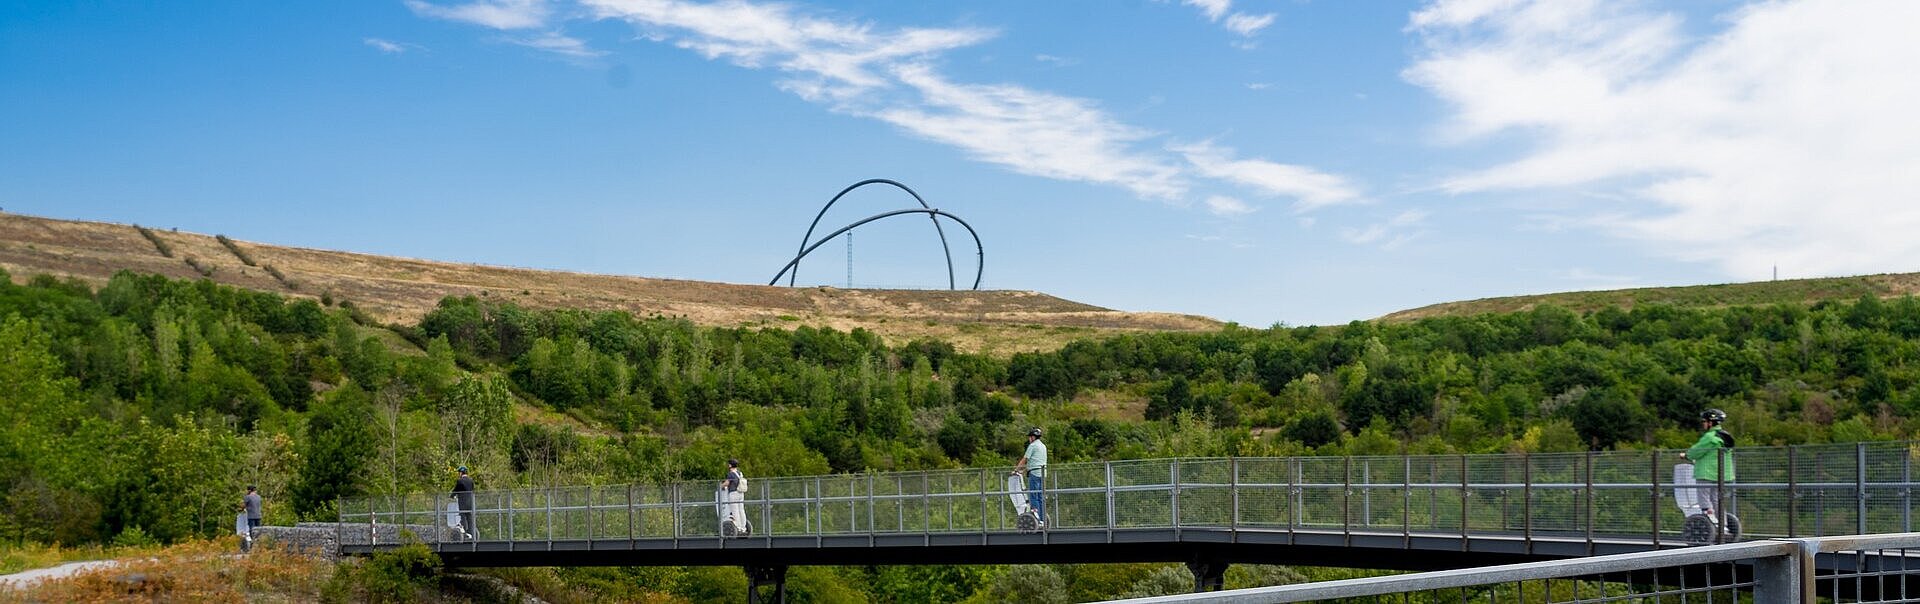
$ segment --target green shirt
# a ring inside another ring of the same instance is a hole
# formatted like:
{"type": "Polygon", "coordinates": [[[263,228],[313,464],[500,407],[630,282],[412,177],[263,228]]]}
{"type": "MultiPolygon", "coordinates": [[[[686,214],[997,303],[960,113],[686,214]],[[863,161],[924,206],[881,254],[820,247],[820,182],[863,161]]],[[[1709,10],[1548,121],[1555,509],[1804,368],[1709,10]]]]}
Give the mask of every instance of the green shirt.
{"type": "Polygon", "coordinates": [[[1723,480],[1730,481],[1735,480],[1735,473],[1731,463],[1732,451],[1728,445],[1719,435],[1720,430],[1715,428],[1705,431],[1700,439],[1686,451],[1686,456],[1694,463],[1694,478],[1698,481],[1718,481],[1722,479],[1720,461],[1722,456],[1719,450],[1726,449],[1725,456],[1729,463],[1723,480]]]}
{"type": "Polygon", "coordinates": [[[1045,473],[1041,470],[1047,465],[1047,451],[1043,442],[1037,439],[1028,444],[1023,456],[1030,475],[1039,476],[1045,473]]]}

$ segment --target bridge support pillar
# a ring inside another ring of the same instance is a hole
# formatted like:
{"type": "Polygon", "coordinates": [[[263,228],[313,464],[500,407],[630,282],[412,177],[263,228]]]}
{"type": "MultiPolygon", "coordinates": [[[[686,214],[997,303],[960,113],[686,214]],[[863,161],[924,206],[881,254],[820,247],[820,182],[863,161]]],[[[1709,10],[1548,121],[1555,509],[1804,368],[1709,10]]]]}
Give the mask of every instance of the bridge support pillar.
{"type": "Polygon", "coordinates": [[[748,580],[747,600],[748,604],[786,604],[784,584],[788,566],[779,566],[748,566],[743,568],[748,580]],[[761,591],[762,587],[772,587],[772,593],[763,600],[761,591]]]}
{"type": "Polygon", "coordinates": [[[1219,591],[1223,589],[1224,575],[1230,563],[1208,560],[1189,561],[1187,565],[1194,578],[1195,586],[1193,591],[1198,592],[1219,591]]]}

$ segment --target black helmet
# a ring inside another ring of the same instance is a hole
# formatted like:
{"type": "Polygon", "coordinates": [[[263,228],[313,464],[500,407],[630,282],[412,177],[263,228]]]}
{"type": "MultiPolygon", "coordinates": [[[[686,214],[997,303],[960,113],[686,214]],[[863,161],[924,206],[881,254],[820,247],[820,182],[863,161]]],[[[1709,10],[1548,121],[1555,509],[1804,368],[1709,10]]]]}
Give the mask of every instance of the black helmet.
{"type": "Polygon", "coordinates": [[[741,463],[736,459],[728,459],[726,464],[730,467],[738,467],[741,463]]]}
{"type": "Polygon", "coordinates": [[[1027,436],[1038,438],[1042,437],[1043,433],[1040,427],[1033,427],[1027,432],[1027,436]]]}
{"type": "Polygon", "coordinates": [[[468,468],[463,465],[457,468],[457,472],[462,473],[468,473],[468,468]]]}
{"type": "Polygon", "coordinates": [[[1726,420],[1727,416],[1725,412],[1718,409],[1708,409],[1700,414],[1700,420],[1718,424],[1722,423],[1726,420]]]}

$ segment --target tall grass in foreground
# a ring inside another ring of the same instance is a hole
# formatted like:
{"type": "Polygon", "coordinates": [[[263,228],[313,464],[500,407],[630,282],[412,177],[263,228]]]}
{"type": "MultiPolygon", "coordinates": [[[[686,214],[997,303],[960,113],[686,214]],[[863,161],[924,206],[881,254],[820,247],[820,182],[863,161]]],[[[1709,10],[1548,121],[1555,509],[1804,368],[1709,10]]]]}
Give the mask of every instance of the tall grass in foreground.
{"type": "Polygon", "coordinates": [[[161,549],[143,557],[123,558],[118,565],[86,571],[62,579],[43,581],[25,590],[0,594],[0,601],[87,603],[91,602],[148,601],[205,602],[271,601],[306,602],[321,600],[322,591],[334,572],[334,565],[322,559],[265,548],[256,549],[252,554],[239,555],[234,537],[190,542],[161,549]]]}

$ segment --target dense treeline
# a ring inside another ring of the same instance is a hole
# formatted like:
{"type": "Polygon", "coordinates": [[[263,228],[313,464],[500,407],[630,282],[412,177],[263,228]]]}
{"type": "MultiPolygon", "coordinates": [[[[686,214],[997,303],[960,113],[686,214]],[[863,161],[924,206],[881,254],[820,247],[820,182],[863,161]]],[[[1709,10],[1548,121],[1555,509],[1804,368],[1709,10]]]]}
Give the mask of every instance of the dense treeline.
{"type": "MultiPolygon", "coordinates": [[[[453,465],[473,466],[482,488],[716,477],[726,457],[739,457],[758,476],[1005,464],[1017,453],[1024,425],[1044,426],[1056,462],[1158,456],[1542,451],[1684,445],[1693,438],[1686,420],[1708,406],[1728,410],[1744,445],[1908,438],[1920,413],[1916,336],[1920,336],[1920,303],[1911,298],[1710,309],[1647,306],[1579,314],[1559,308],[1403,323],[1124,335],[1076,341],[1056,351],[999,358],[960,352],[944,341],[920,340],[892,345],[863,330],[700,327],[682,319],[570,310],[534,310],[480,298],[449,298],[415,326],[373,326],[349,309],[213,284],[122,273],[100,288],[40,276],[21,286],[0,278],[0,531],[14,542],[168,541],[218,533],[244,485],[257,483],[269,499],[269,523],[330,516],[338,496],[444,489],[453,465]]],[[[909,571],[845,569],[815,578],[866,594],[909,571]]],[[[989,597],[996,579],[968,570],[951,597],[989,597]]],[[[700,583],[676,569],[659,584],[700,583]]],[[[1115,580],[1114,596],[1145,577],[1115,580]]],[[[573,578],[591,583],[597,571],[575,571],[573,578]]]]}

